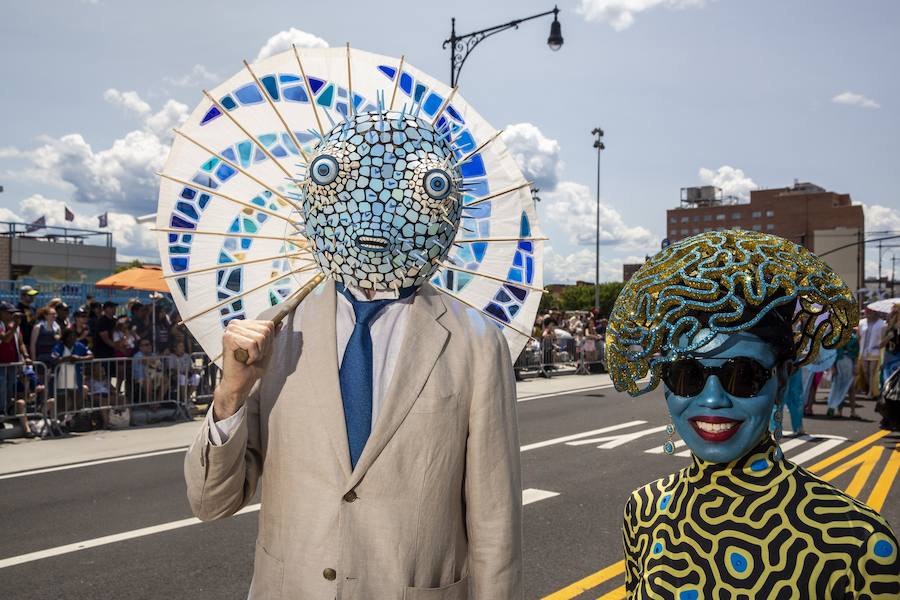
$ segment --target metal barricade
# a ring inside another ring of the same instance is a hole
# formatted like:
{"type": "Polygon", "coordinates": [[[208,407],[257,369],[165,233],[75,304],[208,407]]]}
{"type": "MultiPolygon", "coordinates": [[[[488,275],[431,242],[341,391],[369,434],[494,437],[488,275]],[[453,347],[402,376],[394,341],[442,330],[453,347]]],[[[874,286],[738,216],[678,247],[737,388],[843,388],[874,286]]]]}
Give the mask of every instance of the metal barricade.
{"type": "Polygon", "coordinates": [[[60,431],[55,427],[56,417],[56,409],[55,400],[48,395],[48,367],[42,362],[18,362],[0,364],[0,394],[2,413],[0,421],[0,438],[23,437],[29,431],[42,437],[58,435],[60,431]],[[7,429],[6,425],[11,423],[12,427],[7,429]]]}
{"type": "Polygon", "coordinates": [[[216,387],[221,378],[221,370],[204,352],[196,352],[191,354],[192,361],[195,371],[199,376],[199,380],[197,388],[193,398],[193,405],[208,405],[212,403],[213,395],[216,387]]]}
{"type": "Polygon", "coordinates": [[[78,416],[99,417],[99,425],[108,428],[125,427],[132,424],[144,424],[182,417],[191,419],[191,400],[199,383],[199,375],[194,372],[190,355],[184,354],[180,357],[167,354],[148,356],[61,361],[54,369],[53,392],[57,400],[59,420],[70,427],[78,416]]]}
{"type": "Polygon", "coordinates": [[[514,370],[516,378],[520,380],[528,376],[538,375],[543,373],[541,344],[539,340],[530,339],[514,363],[514,370]]]}
{"type": "Polygon", "coordinates": [[[576,373],[585,375],[600,372],[606,372],[605,341],[603,337],[597,336],[589,336],[582,339],[578,349],[578,366],[576,373]]]}

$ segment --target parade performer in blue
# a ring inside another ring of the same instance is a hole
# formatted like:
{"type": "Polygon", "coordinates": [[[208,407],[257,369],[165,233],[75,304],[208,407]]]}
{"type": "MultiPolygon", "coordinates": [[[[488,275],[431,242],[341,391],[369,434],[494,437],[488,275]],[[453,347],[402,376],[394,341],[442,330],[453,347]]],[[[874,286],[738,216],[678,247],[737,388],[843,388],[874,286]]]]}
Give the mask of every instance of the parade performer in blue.
{"type": "Polygon", "coordinates": [[[613,309],[606,338],[610,372],[617,389],[640,395],[663,383],[672,423],[664,450],[671,455],[676,447],[671,438],[677,431],[692,453],[692,465],[632,492],[625,509],[624,536],[627,593],[633,599],[717,600],[723,598],[812,599],[900,599],[900,564],[896,537],[881,515],[787,460],[779,448],[784,390],[794,370],[815,360],[821,348],[837,348],[848,341],[858,318],[857,302],[843,281],[818,257],[788,240],[759,232],[727,230],[703,233],[676,243],[647,261],[625,286],[613,309]]]}

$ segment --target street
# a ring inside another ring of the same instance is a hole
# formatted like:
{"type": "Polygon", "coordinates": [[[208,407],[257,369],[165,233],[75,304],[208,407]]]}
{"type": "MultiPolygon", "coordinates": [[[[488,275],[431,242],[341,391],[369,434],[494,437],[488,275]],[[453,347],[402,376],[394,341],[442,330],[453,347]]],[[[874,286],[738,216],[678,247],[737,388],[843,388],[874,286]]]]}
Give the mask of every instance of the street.
{"type": "MultiPolygon", "coordinates": [[[[231,519],[202,525],[191,519],[182,478],[183,447],[166,448],[134,457],[43,472],[24,471],[0,475],[0,502],[5,507],[0,538],[0,596],[24,600],[50,598],[118,599],[183,598],[227,600],[245,599],[249,585],[257,521],[255,504],[231,519]]],[[[620,529],[624,503],[632,489],[689,464],[689,457],[661,453],[667,414],[660,391],[635,400],[607,386],[568,393],[519,398],[519,415],[522,447],[526,598],[573,599],[624,598],[624,583],[620,529]]],[[[878,430],[872,402],[863,402],[862,421],[810,419],[806,427],[814,436],[784,439],[785,455],[880,510],[896,530],[900,523],[900,507],[891,490],[900,462],[897,434],[878,430]]]]}

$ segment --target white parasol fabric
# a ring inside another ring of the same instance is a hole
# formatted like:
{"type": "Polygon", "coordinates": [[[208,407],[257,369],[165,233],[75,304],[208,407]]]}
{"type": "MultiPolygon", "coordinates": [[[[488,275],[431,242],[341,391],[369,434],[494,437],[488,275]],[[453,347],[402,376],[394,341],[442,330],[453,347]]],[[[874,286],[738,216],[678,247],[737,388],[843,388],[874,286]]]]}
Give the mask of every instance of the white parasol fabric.
{"type": "Polygon", "coordinates": [[[319,272],[303,235],[301,184],[306,175],[307,159],[325,134],[350,114],[394,109],[413,112],[447,134],[457,157],[471,155],[461,166],[465,193],[463,218],[451,253],[431,281],[437,288],[484,313],[503,329],[514,359],[527,341],[540,300],[542,285],[542,240],[528,184],[494,129],[457,92],[400,59],[347,48],[293,49],[249,65],[206,94],[177,134],[161,177],[157,224],[164,273],[183,320],[208,354],[215,358],[221,354],[221,336],[227,322],[236,318],[255,318],[264,310],[284,301],[319,272]]]}
{"type": "Polygon", "coordinates": [[[900,298],[890,298],[876,301],[868,304],[867,308],[876,312],[888,314],[890,312],[893,306],[900,303],[900,298]]]}

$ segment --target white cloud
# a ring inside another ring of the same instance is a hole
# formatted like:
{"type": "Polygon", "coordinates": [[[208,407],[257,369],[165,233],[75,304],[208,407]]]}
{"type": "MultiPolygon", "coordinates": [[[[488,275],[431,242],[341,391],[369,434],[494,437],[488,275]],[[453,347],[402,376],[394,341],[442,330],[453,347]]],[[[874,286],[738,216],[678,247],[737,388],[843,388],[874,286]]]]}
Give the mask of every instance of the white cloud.
{"type": "MultiPolygon", "coordinates": [[[[559,182],[556,190],[545,195],[542,204],[549,220],[561,226],[568,235],[572,243],[581,244],[594,243],[596,235],[596,220],[597,202],[589,188],[582,184],[569,181],[559,182]]],[[[641,226],[631,227],[625,224],[620,213],[606,203],[600,203],[600,245],[615,245],[622,248],[646,248],[654,239],[650,231],[641,226]]]]}
{"type": "MultiPolygon", "coordinates": [[[[593,282],[595,278],[595,254],[593,249],[583,248],[568,254],[559,253],[552,246],[544,244],[544,272],[543,279],[546,284],[562,283],[572,284],[578,281],[593,282]]],[[[599,275],[600,282],[611,281],[621,281],[623,274],[622,263],[642,263],[644,258],[633,256],[608,258],[601,247],[599,275]]]]}
{"type": "Polygon", "coordinates": [[[849,91],[846,91],[836,95],[832,99],[833,103],[860,107],[874,109],[880,108],[880,104],[873,100],[863,95],[849,91]]]}
{"type": "Polygon", "coordinates": [[[534,125],[530,123],[517,123],[506,127],[501,137],[527,180],[534,182],[534,186],[545,192],[553,191],[557,186],[563,165],[560,159],[560,145],[556,140],[548,138],[534,125]]]}
{"type": "Polygon", "coordinates": [[[865,219],[865,228],[867,232],[878,231],[900,231],[900,210],[879,205],[869,205],[863,204],[865,219]]]}
{"type": "Polygon", "coordinates": [[[32,150],[8,152],[9,157],[13,156],[29,160],[32,166],[22,170],[20,175],[70,191],[74,202],[95,204],[100,208],[109,208],[142,214],[153,211],[158,191],[158,179],[154,173],[161,169],[168,153],[173,127],[181,124],[188,116],[187,106],[170,99],[157,113],[135,93],[109,89],[102,95],[107,102],[122,107],[141,120],[142,128],[129,132],[113,142],[109,148],[95,151],[81,134],[75,133],[56,138],[43,138],[42,145],[32,150]]]}
{"type": "Polygon", "coordinates": [[[732,167],[724,164],[714,171],[707,168],[701,168],[699,171],[699,177],[702,184],[715,186],[721,189],[724,196],[733,196],[742,199],[749,199],[750,191],[760,188],[751,178],[746,176],[742,169],[732,167]]]}
{"type": "Polygon", "coordinates": [[[156,242],[156,234],[150,230],[150,224],[138,224],[132,215],[115,212],[108,212],[108,228],[98,229],[97,215],[80,215],[75,209],[75,221],[66,221],[64,217],[65,202],[36,194],[21,201],[17,211],[0,207],[0,220],[19,222],[31,222],[43,216],[48,225],[112,232],[118,260],[141,259],[150,262],[160,262],[156,242]]]}
{"type": "Polygon", "coordinates": [[[621,31],[631,26],[634,22],[636,13],[647,11],[659,7],[675,9],[702,8],[705,4],[706,0],[580,0],[577,10],[587,21],[600,21],[609,23],[611,27],[617,31],[621,31]]]}
{"type": "Polygon", "coordinates": [[[105,91],[103,95],[104,100],[111,104],[120,106],[139,117],[143,117],[150,113],[152,109],[149,104],[142,100],[135,91],[127,91],[123,92],[111,87],[105,91]]]}
{"type": "Polygon", "coordinates": [[[210,71],[203,64],[195,64],[190,72],[184,75],[177,77],[164,77],[164,82],[177,87],[201,87],[207,84],[217,83],[220,79],[219,75],[210,71]]]}
{"type": "Polygon", "coordinates": [[[315,35],[292,27],[290,29],[281,31],[270,37],[267,41],[261,48],[255,60],[258,61],[290,49],[292,45],[308,48],[325,48],[329,46],[327,42],[315,35]]]}

